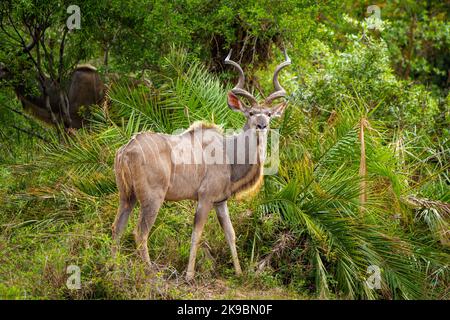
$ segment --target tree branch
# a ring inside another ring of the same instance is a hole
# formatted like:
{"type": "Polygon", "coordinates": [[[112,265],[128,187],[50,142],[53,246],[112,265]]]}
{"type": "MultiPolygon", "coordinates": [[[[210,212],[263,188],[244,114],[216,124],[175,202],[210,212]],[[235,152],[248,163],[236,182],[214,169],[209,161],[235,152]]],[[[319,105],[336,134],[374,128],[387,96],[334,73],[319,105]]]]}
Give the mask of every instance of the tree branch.
{"type": "Polygon", "coordinates": [[[66,37],[68,33],[69,29],[68,28],[64,28],[64,31],[60,47],[59,54],[59,58],[58,77],[58,83],[60,83],[62,78],[63,68],[63,64],[64,60],[63,58],[65,47],[65,43],[66,37]]]}
{"type": "Polygon", "coordinates": [[[20,131],[29,135],[32,136],[36,137],[48,143],[50,143],[50,140],[49,140],[37,133],[30,131],[26,129],[21,128],[15,125],[12,125],[12,127],[19,131],[20,131]]]}

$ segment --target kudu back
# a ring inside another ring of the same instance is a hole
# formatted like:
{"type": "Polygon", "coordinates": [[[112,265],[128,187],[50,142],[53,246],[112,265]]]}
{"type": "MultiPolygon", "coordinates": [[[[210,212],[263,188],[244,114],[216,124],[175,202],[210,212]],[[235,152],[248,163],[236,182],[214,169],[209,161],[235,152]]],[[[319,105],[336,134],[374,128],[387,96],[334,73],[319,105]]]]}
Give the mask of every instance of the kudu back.
{"type": "Polygon", "coordinates": [[[214,208],[230,249],[236,274],[242,274],[235,243],[235,234],[230,218],[227,206],[227,200],[237,193],[257,186],[262,179],[263,168],[270,118],[281,116],[286,106],[286,101],[271,107],[274,100],[285,96],[286,92],[278,82],[279,71],[291,63],[285,51],[285,61],[276,67],[273,78],[275,91],[262,102],[258,102],[254,96],[244,89],[245,77],[242,68],[230,59],[231,51],[224,62],[233,66],[239,72],[239,82],[228,94],[228,105],[231,109],[242,113],[247,120],[241,133],[226,137],[217,126],[204,123],[196,123],[180,135],[171,135],[148,132],[139,133],[117,151],[114,166],[120,201],[118,212],[112,227],[113,246],[112,251],[114,256],[119,248],[120,236],[137,201],[140,203],[140,214],[134,234],[139,254],[148,267],[151,267],[147,244],[149,233],[156,219],[159,210],[164,201],[194,200],[198,202],[195,214],[190,253],[186,276],[188,281],[194,278],[195,260],[201,236],[209,212],[214,208]],[[239,95],[248,101],[249,107],[240,100],[239,95]]]}

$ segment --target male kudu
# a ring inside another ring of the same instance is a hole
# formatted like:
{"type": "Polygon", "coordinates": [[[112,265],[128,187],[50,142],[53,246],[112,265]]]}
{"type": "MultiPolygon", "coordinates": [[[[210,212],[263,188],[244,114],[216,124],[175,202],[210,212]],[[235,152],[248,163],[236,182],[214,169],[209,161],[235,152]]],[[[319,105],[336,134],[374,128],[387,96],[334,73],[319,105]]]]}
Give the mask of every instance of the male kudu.
{"type": "Polygon", "coordinates": [[[285,51],[285,61],[276,67],[273,78],[275,92],[259,103],[254,96],[244,89],[245,76],[242,68],[235,62],[230,60],[231,50],[224,62],[236,68],[239,73],[239,82],[228,94],[228,105],[232,110],[241,112],[247,119],[242,133],[226,137],[217,127],[203,123],[197,124],[178,136],[147,132],[139,133],[117,151],[114,165],[120,200],[120,204],[115,221],[112,227],[113,255],[118,249],[120,236],[137,201],[140,201],[140,216],[134,234],[139,254],[146,264],[151,265],[147,245],[147,240],[160,208],[164,200],[175,201],[189,199],[198,201],[195,215],[190,254],[186,277],[188,281],[193,279],[196,255],[202,232],[209,212],[214,207],[231,251],[235,271],[238,275],[242,273],[238,258],[235,242],[235,233],[228,214],[227,201],[234,194],[253,187],[261,181],[265,155],[267,132],[271,118],[281,116],[286,106],[286,101],[272,107],[273,100],[286,96],[286,92],[279,83],[278,78],[279,71],[291,63],[285,51]],[[249,100],[249,108],[237,96],[241,96],[249,100]],[[240,145],[243,150],[237,151],[240,145]]]}

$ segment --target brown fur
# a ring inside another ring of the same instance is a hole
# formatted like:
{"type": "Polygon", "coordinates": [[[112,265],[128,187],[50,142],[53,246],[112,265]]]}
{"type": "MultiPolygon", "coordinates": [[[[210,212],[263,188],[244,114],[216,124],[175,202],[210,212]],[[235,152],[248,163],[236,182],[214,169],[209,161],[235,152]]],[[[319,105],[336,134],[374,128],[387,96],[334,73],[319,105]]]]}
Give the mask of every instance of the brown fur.
{"type": "Polygon", "coordinates": [[[242,199],[243,196],[252,194],[252,192],[249,193],[248,191],[255,190],[259,189],[263,179],[263,165],[260,161],[259,156],[256,164],[249,165],[246,173],[243,178],[238,180],[233,183],[231,188],[232,190],[232,194],[235,195],[236,199],[242,199]]]}
{"type": "MultiPolygon", "coordinates": [[[[90,65],[80,65],[74,71],[70,77],[67,86],[57,86],[49,79],[45,79],[44,83],[48,95],[51,113],[49,111],[46,102],[43,89],[39,87],[40,91],[37,95],[30,94],[29,89],[22,83],[15,84],[14,89],[25,110],[35,116],[39,119],[53,125],[52,113],[55,118],[55,121],[71,128],[82,128],[84,116],[79,113],[83,110],[83,106],[87,108],[94,104],[98,104],[103,100],[105,87],[98,73],[94,67],[90,65]],[[68,102],[69,110],[65,113],[66,110],[62,107],[61,100],[61,93],[67,94],[67,99],[63,100],[68,102]]],[[[10,78],[12,76],[9,71],[0,68],[1,73],[0,77],[10,78]]]]}
{"type": "Polygon", "coordinates": [[[126,145],[118,149],[116,153],[114,165],[114,169],[116,174],[116,182],[118,189],[122,191],[123,195],[128,199],[129,199],[132,192],[132,187],[129,183],[132,179],[131,172],[127,162],[123,160],[122,154],[127,145],[126,145]]]}
{"type": "Polygon", "coordinates": [[[263,178],[263,174],[262,165],[259,171],[259,173],[254,175],[249,182],[233,193],[233,194],[237,200],[249,199],[255,196],[259,191],[262,185],[264,180],[263,178]]]}

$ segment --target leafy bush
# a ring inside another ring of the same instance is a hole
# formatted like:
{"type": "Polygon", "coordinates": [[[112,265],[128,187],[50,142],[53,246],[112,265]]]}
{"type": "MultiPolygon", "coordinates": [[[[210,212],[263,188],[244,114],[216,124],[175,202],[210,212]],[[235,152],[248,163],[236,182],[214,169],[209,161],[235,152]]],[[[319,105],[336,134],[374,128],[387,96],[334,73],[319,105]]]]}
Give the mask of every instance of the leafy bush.
{"type": "MultiPolygon", "coordinates": [[[[385,298],[404,299],[440,297],[448,284],[447,255],[443,245],[446,235],[439,233],[448,226],[439,201],[430,207],[415,214],[406,198],[413,194],[430,196],[430,184],[440,191],[435,199],[443,201],[449,198],[445,188],[445,162],[431,163],[413,151],[403,158],[398,156],[399,151],[391,140],[393,128],[367,107],[374,93],[367,88],[381,86],[383,76],[367,83],[349,76],[348,65],[362,63],[371,52],[369,47],[356,45],[351,50],[355,56],[330,54],[327,72],[339,76],[340,81],[331,79],[332,84],[323,83],[323,88],[340,88],[348,94],[333,95],[312,84],[308,86],[316,100],[314,107],[323,104],[318,112],[312,112],[310,100],[303,100],[300,96],[306,86],[301,82],[284,117],[278,124],[281,134],[281,164],[278,175],[267,176],[260,196],[253,201],[232,204],[231,210],[237,231],[241,258],[249,268],[248,276],[256,285],[273,287],[284,285],[298,292],[307,292],[320,298],[385,298]],[[381,290],[372,290],[367,285],[368,267],[376,265],[381,271],[381,290]],[[367,173],[361,177],[361,154],[360,131],[363,124],[366,129],[364,137],[367,173]],[[368,84],[355,99],[350,93],[352,81],[368,84]],[[367,199],[361,202],[362,182],[367,199]],[[437,173],[432,177],[426,176],[428,171],[437,173]],[[242,214],[250,207],[250,214],[242,214]]],[[[123,272],[109,271],[109,225],[117,205],[116,192],[112,167],[115,150],[137,132],[144,130],[170,132],[199,119],[213,121],[226,127],[238,127],[242,125],[241,117],[225,108],[226,89],[197,62],[188,63],[183,52],[174,50],[168,57],[162,73],[154,76],[159,87],[128,87],[122,84],[113,85],[109,93],[110,107],[103,106],[94,112],[91,126],[65,138],[64,143],[42,144],[43,148],[39,161],[35,162],[42,172],[56,172],[57,180],[49,179],[37,186],[25,184],[27,194],[25,216],[17,216],[13,229],[7,228],[2,232],[22,249],[35,247],[34,241],[26,240],[27,233],[44,240],[50,232],[53,240],[42,245],[33,258],[37,268],[42,265],[40,254],[54,252],[47,282],[33,289],[32,296],[88,298],[157,296],[170,297],[184,292],[142,287],[131,279],[141,279],[140,262],[128,262],[135,246],[130,235],[126,235],[124,241],[123,272]],[[63,287],[61,268],[70,263],[81,264],[88,284],[83,291],[74,296],[63,287]],[[41,211],[40,205],[56,207],[54,215],[41,211]],[[125,286],[117,292],[118,283],[125,286]]],[[[194,209],[190,202],[164,205],[149,240],[150,252],[157,262],[165,265],[161,277],[177,275],[183,268],[188,255],[191,213],[194,209]]],[[[229,255],[219,228],[210,228],[205,237],[206,246],[200,254],[198,266],[203,277],[215,277],[229,273],[229,255]]],[[[8,216],[20,207],[18,199],[8,196],[14,203],[8,216]]],[[[311,81],[317,81],[325,72],[320,68],[311,81]]],[[[7,280],[11,285],[19,279],[14,278],[7,280]]],[[[35,281],[34,271],[30,271],[32,276],[28,281],[35,281]]],[[[377,111],[385,105],[380,102],[377,111]]]]}

